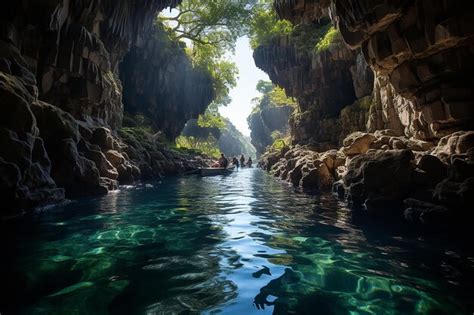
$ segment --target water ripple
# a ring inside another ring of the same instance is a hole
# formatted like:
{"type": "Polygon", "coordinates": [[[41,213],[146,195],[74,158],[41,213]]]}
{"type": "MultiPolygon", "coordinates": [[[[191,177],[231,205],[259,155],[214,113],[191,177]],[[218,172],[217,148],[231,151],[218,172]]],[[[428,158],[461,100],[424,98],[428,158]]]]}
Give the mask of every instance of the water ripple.
{"type": "Polygon", "coordinates": [[[132,187],[123,187],[121,191],[101,198],[84,199],[40,216],[2,225],[2,243],[4,251],[1,267],[8,292],[1,299],[0,312],[27,314],[260,314],[320,314],[471,314],[474,308],[472,299],[474,260],[473,251],[445,235],[416,233],[403,224],[394,222],[381,223],[367,220],[363,213],[353,213],[332,195],[309,195],[295,191],[258,170],[241,170],[227,177],[200,178],[192,176],[165,180],[132,187]]]}

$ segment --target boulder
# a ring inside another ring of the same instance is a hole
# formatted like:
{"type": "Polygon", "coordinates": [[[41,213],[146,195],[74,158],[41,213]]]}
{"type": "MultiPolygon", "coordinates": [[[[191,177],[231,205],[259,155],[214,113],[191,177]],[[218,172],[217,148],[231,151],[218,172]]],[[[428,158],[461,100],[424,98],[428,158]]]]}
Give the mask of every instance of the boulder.
{"type": "Polygon", "coordinates": [[[75,143],[79,142],[81,135],[79,131],[79,127],[73,116],[57,107],[41,101],[32,102],[31,108],[36,118],[37,125],[40,131],[40,135],[46,145],[48,151],[54,151],[55,145],[65,139],[72,139],[75,143]]]}
{"type": "Polygon", "coordinates": [[[101,127],[94,129],[90,142],[94,144],[99,146],[103,151],[111,150],[115,147],[113,145],[114,143],[113,138],[110,129],[104,127],[101,127]]]}
{"type": "Polygon", "coordinates": [[[76,143],[70,137],[59,142],[54,153],[51,157],[52,161],[52,167],[51,174],[58,186],[64,188],[68,197],[73,198],[88,195],[94,195],[107,193],[100,184],[100,174],[94,162],[79,154],[76,143]]]}
{"type": "Polygon", "coordinates": [[[88,159],[94,162],[96,166],[100,173],[100,177],[106,177],[115,180],[118,178],[118,173],[116,169],[107,159],[105,155],[101,151],[99,146],[90,144],[86,142],[81,141],[81,144],[84,143],[84,145],[81,145],[81,153],[88,159]]]}
{"type": "Polygon", "coordinates": [[[449,165],[448,172],[448,176],[450,180],[458,182],[461,182],[467,179],[467,178],[474,177],[474,162],[471,161],[458,158],[455,158],[452,163],[453,164],[449,165]]]}
{"type": "Polygon", "coordinates": [[[447,177],[448,166],[435,156],[434,155],[426,154],[421,157],[416,167],[423,172],[425,179],[424,177],[425,182],[428,182],[428,186],[433,187],[438,183],[447,177]]]}
{"type": "Polygon", "coordinates": [[[302,171],[302,175],[299,184],[300,187],[307,188],[318,188],[316,189],[330,188],[334,182],[334,178],[331,173],[329,169],[325,163],[321,161],[315,161],[311,166],[313,167],[308,167],[302,171]]]}
{"type": "Polygon", "coordinates": [[[469,132],[465,132],[459,136],[459,137],[456,144],[456,153],[459,154],[467,153],[470,149],[474,148],[474,131],[467,131],[469,132]]]}
{"type": "MultiPolygon", "coordinates": [[[[448,207],[456,209],[458,211],[472,211],[472,206],[474,203],[474,177],[470,177],[462,182],[457,182],[447,179],[444,180],[437,185],[433,193],[433,198],[438,202],[448,207]]],[[[466,213],[466,215],[472,215],[472,213],[466,213]]]]}
{"type": "Polygon", "coordinates": [[[302,173],[302,169],[305,164],[302,160],[301,162],[297,163],[294,168],[291,169],[288,173],[288,181],[294,185],[292,186],[299,186],[301,180],[303,175],[302,173]]]}
{"type": "Polygon", "coordinates": [[[0,118],[0,126],[11,130],[17,132],[34,133],[35,123],[35,118],[30,108],[30,105],[34,98],[27,90],[20,79],[2,72],[0,72],[0,100],[1,104],[0,109],[1,113],[0,118]]]}
{"type": "Polygon", "coordinates": [[[344,147],[342,149],[345,154],[349,156],[361,154],[365,153],[369,150],[371,145],[376,139],[374,135],[367,133],[358,132],[354,132],[345,138],[343,142],[344,147]]]}
{"type": "Polygon", "coordinates": [[[125,162],[125,157],[119,152],[115,150],[107,150],[105,153],[105,155],[108,161],[116,168],[118,167],[125,162]]]}
{"type": "Polygon", "coordinates": [[[474,131],[458,131],[444,137],[440,139],[437,145],[432,152],[432,154],[438,156],[444,163],[449,163],[452,155],[466,154],[470,149],[474,147],[474,131]]]}
{"type": "Polygon", "coordinates": [[[414,156],[410,150],[402,150],[398,151],[373,151],[366,154],[357,156],[350,161],[347,166],[348,171],[343,178],[345,188],[347,192],[347,197],[351,204],[356,205],[361,205],[365,203],[367,199],[378,200],[382,199],[388,202],[400,202],[410,194],[413,190],[414,181],[413,180],[414,168],[413,164],[414,156]]]}

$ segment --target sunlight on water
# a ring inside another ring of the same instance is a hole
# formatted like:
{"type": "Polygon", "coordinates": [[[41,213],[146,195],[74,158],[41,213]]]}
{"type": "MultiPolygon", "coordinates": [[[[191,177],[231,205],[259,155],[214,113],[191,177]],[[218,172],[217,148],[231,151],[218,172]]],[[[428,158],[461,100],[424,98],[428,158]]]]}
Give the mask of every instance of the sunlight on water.
{"type": "Polygon", "coordinates": [[[313,196],[295,192],[257,169],[240,171],[227,177],[199,178],[194,176],[170,179],[135,187],[128,187],[105,197],[74,202],[61,209],[19,222],[7,222],[2,227],[2,244],[7,258],[2,261],[3,282],[9,290],[2,298],[0,312],[27,314],[273,314],[472,314],[473,254],[437,235],[426,241],[417,240],[418,236],[400,226],[376,223],[360,224],[344,205],[331,195],[313,196]]]}

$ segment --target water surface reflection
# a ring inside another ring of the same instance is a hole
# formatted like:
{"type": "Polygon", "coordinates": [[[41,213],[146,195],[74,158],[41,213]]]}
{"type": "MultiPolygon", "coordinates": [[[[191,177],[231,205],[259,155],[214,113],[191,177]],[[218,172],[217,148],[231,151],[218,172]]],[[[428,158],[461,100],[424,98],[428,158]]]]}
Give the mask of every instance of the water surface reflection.
{"type": "Polygon", "coordinates": [[[6,258],[1,261],[4,282],[10,290],[1,299],[0,310],[6,313],[41,314],[189,314],[201,313],[244,314],[316,314],[364,314],[470,314],[473,309],[473,250],[440,234],[422,234],[426,241],[419,241],[420,234],[400,223],[366,221],[364,216],[352,213],[332,195],[310,195],[297,192],[260,171],[254,169],[240,171],[226,177],[200,178],[194,176],[168,179],[135,187],[123,187],[121,191],[101,198],[83,200],[46,214],[18,222],[2,223],[2,244],[6,258]]]}

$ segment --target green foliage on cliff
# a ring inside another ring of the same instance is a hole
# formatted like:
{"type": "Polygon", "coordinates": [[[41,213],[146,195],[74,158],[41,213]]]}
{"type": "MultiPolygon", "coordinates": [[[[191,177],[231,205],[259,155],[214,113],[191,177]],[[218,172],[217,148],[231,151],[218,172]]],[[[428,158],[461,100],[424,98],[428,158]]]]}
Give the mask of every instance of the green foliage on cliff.
{"type": "Polygon", "coordinates": [[[256,157],[255,148],[251,145],[250,140],[242,135],[237,129],[228,119],[223,117],[218,114],[208,113],[207,118],[205,114],[201,120],[210,119],[210,123],[204,124],[198,120],[193,120],[189,121],[179,137],[176,140],[177,147],[195,150],[214,157],[219,156],[220,152],[224,152],[226,155],[233,156],[244,154],[246,156],[256,157]],[[219,123],[215,123],[218,118],[219,123]]]}
{"type": "Polygon", "coordinates": [[[318,41],[314,48],[315,52],[319,53],[329,48],[330,45],[335,42],[340,35],[340,33],[335,27],[331,26],[332,27],[329,27],[325,34],[323,38],[318,41]]]}
{"type": "Polygon", "coordinates": [[[254,14],[250,22],[250,27],[249,31],[250,39],[250,44],[253,49],[261,45],[269,44],[273,38],[284,35],[290,34],[293,30],[293,25],[288,21],[278,19],[271,3],[265,2],[254,8],[254,14]]]}
{"type": "Polygon", "coordinates": [[[260,80],[257,84],[256,88],[259,92],[263,94],[261,97],[257,97],[252,100],[255,104],[252,110],[252,114],[259,111],[266,107],[282,106],[287,105],[294,107],[296,107],[297,104],[295,99],[287,96],[284,89],[274,85],[269,81],[260,80]]]}
{"type": "Polygon", "coordinates": [[[289,105],[293,107],[295,107],[297,104],[294,98],[290,97],[287,96],[285,91],[284,89],[277,86],[273,86],[275,87],[268,93],[271,103],[277,105],[275,106],[289,105]]]}
{"type": "Polygon", "coordinates": [[[217,145],[217,140],[212,136],[205,138],[196,137],[192,136],[185,136],[181,135],[175,140],[177,148],[182,149],[194,150],[212,157],[217,158],[220,156],[220,151],[217,145]]]}
{"type": "Polygon", "coordinates": [[[256,151],[250,141],[250,138],[244,136],[227,118],[222,118],[225,122],[225,128],[221,129],[221,135],[218,140],[219,149],[223,152],[228,156],[239,156],[243,154],[246,157],[250,156],[255,159],[256,155],[256,151]]]}
{"type": "Polygon", "coordinates": [[[272,144],[270,149],[279,150],[284,149],[282,148],[291,144],[291,139],[288,135],[287,137],[276,138],[272,144]]]}
{"type": "Polygon", "coordinates": [[[264,94],[269,93],[274,87],[273,83],[269,81],[261,80],[259,80],[256,86],[256,90],[261,93],[264,94]]]}
{"type": "Polygon", "coordinates": [[[251,47],[255,50],[258,46],[271,44],[274,40],[286,35],[296,47],[298,51],[310,53],[314,52],[318,53],[328,48],[339,36],[339,31],[331,25],[330,21],[323,19],[318,23],[302,23],[295,25],[288,21],[279,19],[275,11],[271,1],[264,1],[254,8],[254,13],[250,22],[249,34],[251,47]]]}
{"type": "Polygon", "coordinates": [[[219,113],[218,110],[218,106],[215,104],[211,104],[206,110],[204,114],[199,115],[197,122],[198,126],[202,128],[213,128],[220,129],[224,128],[226,124],[223,118],[219,113]]]}

